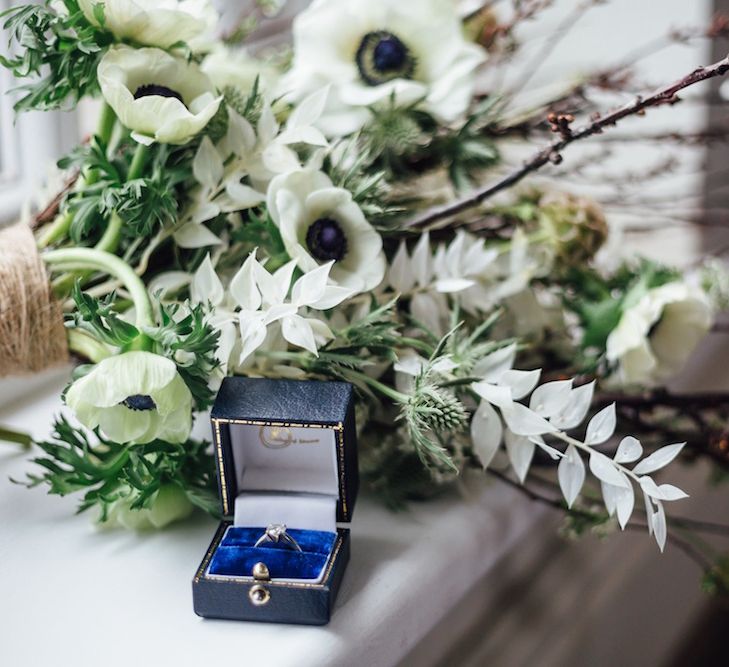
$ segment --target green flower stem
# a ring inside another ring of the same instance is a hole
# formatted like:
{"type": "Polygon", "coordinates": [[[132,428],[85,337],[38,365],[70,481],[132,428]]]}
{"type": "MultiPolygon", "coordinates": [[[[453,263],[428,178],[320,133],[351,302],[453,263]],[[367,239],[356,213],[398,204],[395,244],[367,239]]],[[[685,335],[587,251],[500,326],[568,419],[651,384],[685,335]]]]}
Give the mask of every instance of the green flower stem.
{"type": "Polygon", "coordinates": [[[139,143],[136,148],[129,170],[127,177],[127,182],[138,178],[142,175],[149,153],[149,147],[143,144],[139,143]]]}
{"type": "MultiPolygon", "coordinates": [[[[118,248],[123,227],[123,221],[117,213],[113,212],[110,217],[108,224],[101,238],[96,245],[95,249],[103,252],[114,253],[118,248]]],[[[127,182],[140,177],[143,172],[149,152],[148,147],[142,144],[138,144],[127,176],[127,182]]],[[[76,279],[86,280],[89,274],[85,273],[78,275],[71,273],[57,279],[53,284],[54,291],[59,295],[64,296],[70,292],[76,279]]],[[[71,223],[70,217],[67,224],[71,223]]]]}
{"type": "MultiPolygon", "coordinates": [[[[106,229],[102,237],[96,245],[97,250],[114,253],[118,247],[123,226],[123,221],[117,213],[113,211],[106,229]]],[[[135,151],[129,170],[127,177],[127,182],[131,181],[138,178],[142,175],[147,159],[149,152],[148,147],[142,144],[138,144],[135,151]]]]}
{"type": "MultiPolygon", "coordinates": [[[[110,217],[107,227],[102,237],[96,245],[95,249],[111,253],[116,251],[120,242],[123,225],[123,221],[117,213],[113,212],[110,217]]],[[[131,181],[138,178],[142,175],[148,156],[148,147],[142,144],[138,144],[133,157],[127,177],[127,182],[131,181]]]]}
{"type": "Polygon", "coordinates": [[[410,400],[410,397],[359,371],[348,369],[347,374],[354,379],[359,380],[380,393],[396,402],[401,404],[406,403],[410,400]]]}
{"type": "Polygon", "coordinates": [[[0,441],[15,443],[20,445],[26,450],[31,448],[32,444],[32,437],[27,433],[15,430],[5,426],[0,425],[0,441]]]}
{"type": "Polygon", "coordinates": [[[97,124],[97,129],[96,134],[106,146],[108,144],[112,135],[116,121],[116,114],[108,103],[104,102],[102,106],[97,124]]]}
{"type": "MultiPolygon", "coordinates": [[[[44,227],[37,240],[38,249],[43,249],[67,235],[74,217],[67,211],[56,216],[52,223],[44,227]]],[[[79,182],[83,177],[79,176],[79,182]]]]}
{"type": "Polygon", "coordinates": [[[71,271],[97,271],[112,276],[122,282],[128,291],[134,304],[136,312],[136,327],[154,326],[154,313],[149,295],[143,282],[129,265],[114,254],[102,250],[86,248],[75,248],[49,251],[44,254],[43,258],[46,263],[57,269],[71,271]]]}
{"type": "Polygon", "coordinates": [[[112,354],[108,347],[104,344],[96,339],[76,329],[72,329],[67,332],[68,344],[70,351],[94,363],[98,363],[112,354]]]}
{"type": "Polygon", "coordinates": [[[96,245],[95,248],[100,251],[114,253],[118,247],[121,236],[121,231],[123,226],[123,222],[119,215],[114,211],[111,215],[106,229],[102,237],[96,245]]]}
{"type": "MultiPolygon", "coordinates": [[[[38,238],[37,244],[39,248],[43,249],[68,235],[69,230],[73,220],[72,214],[67,211],[56,216],[52,223],[45,228],[38,238]]],[[[116,121],[116,116],[113,110],[108,104],[104,103],[101,110],[97,126],[96,134],[105,145],[109,143],[116,121]]],[[[99,176],[96,170],[86,170],[79,175],[74,187],[74,192],[80,192],[88,185],[92,185],[98,181],[99,176]]]]}

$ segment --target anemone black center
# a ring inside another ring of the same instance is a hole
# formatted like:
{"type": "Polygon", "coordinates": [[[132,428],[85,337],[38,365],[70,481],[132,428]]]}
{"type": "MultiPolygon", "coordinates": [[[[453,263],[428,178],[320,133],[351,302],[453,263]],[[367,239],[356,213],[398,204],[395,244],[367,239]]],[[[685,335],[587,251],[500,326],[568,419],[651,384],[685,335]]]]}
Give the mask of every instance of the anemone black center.
{"type": "Polygon", "coordinates": [[[362,39],[356,54],[356,62],[362,79],[369,85],[378,85],[397,78],[412,79],[415,69],[416,62],[409,49],[400,38],[388,31],[381,30],[367,33],[362,39]]]}
{"type": "Polygon", "coordinates": [[[168,87],[156,84],[146,84],[137,88],[134,94],[134,99],[138,99],[150,96],[158,96],[171,98],[175,98],[184,104],[182,96],[180,93],[168,87]]]}
{"type": "Polygon", "coordinates": [[[307,246],[312,256],[320,261],[329,261],[333,260],[338,261],[344,258],[347,252],[347,239],[339,223],[335,219],[325,217],[318,219],[312,223],[307,232],[306,239],[307,246]]]}
{"type": "Polygon", "coordinates": [[[155,410],[157,406],[151,396],[138,394],[129,396],[121,403],[128,408],[135,411],[148,411],[155,410]]]}

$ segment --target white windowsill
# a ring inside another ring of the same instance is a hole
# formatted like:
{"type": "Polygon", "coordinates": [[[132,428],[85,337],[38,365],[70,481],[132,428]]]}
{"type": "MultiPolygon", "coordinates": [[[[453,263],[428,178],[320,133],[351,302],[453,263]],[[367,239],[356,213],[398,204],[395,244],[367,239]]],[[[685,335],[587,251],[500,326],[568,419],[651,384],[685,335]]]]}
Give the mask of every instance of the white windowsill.
{"type": "MultiPolygon", "coordinates": [[[[31,467],[27,457],[4,444],[0,450],[0,549],[2,558],[0,622],[4,661],[12,665],[49,664],[60,655],[74,655],[75,665],[130,665],[144,654],[146,664],[166,664],[173,654],[177,665],[221,664],[236,655],[246,664],[369,667],[410,664],[420,667],[441,664],[524,664],[557,665],[603,663],[617,648],[651,660],[664,655],[691,623],[703,603],[696,575],[673,547],[662,558],[646,534],[618,536],[604,545],[593,540],[570,547],[555,540],[555,517],[510,488],[473,478],[463,498],[452,497],[412,506],[407,512],[392,514],[367,496],[361,499],[352,524],[352,555],[331,625],[321,628],[201,620],[193,614],[190,582],[215,529],[215,521],[204,517],[152,534],[95,531],[87,516],[73,516],[75,498],[48,497],[42,489],[27,490],[6,480],[21,479],[31,467]]],[[[58,410],[63,379],[45,380],[43,389],[0,410],[0,423],[26,428],[39,437],[46,437],[52,414],[58,410]]],[[[681,487],[702,491],[704,470],[692,471],[681,487]]]]}

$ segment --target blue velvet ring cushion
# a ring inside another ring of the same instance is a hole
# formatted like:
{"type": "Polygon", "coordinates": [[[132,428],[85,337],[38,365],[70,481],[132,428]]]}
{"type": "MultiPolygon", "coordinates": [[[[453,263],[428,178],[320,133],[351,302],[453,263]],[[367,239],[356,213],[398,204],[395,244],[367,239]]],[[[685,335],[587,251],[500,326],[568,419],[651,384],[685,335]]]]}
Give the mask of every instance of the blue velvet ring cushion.
{"type": "Polygon", "coordinates": [[[334,532],[312,530],[288,529],[288,534],[300,545],[302,552],[296,551],[284,543],[266,543],[258,547],[253,546],[265,531],[264,527],[234,526],[229,527],[214,554],[209,565],[208,574],[214,576],[229,576],[251,577],[254,565],[259,562],[265,563],[269,570],[272,579],[299,580],[316,580],[320,579],[330,557],[337,536],[334,532]]]}
{"type": "Polygon", "coordinates": [[[207,573],[211,577],[252,577],[253,567],[261,561],[266,565],[273,580],[318,582],[322,579],[336,542],[336,511],[339,494],[339,479],[337,435],[333,428],[301,425],[235,423],[228,427],[230,449],[234,464],[228,472],[234,474],[237,493],[234,504],[233,525],[228,527],[210,562],[207,573]],[[266,525],[278,523],[289,525],[288,533],[300,545],[302,552],[296,551],[284,542],[267,542],[258,547],[253,546],[264,533],[266,525]]]}

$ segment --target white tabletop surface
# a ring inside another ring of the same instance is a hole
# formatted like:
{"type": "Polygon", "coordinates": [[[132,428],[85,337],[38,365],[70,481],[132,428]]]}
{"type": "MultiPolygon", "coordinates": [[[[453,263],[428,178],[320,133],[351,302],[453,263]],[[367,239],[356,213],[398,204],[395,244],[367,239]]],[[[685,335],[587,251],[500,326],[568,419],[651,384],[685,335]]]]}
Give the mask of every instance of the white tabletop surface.
{"type": "MultiPolygon", "coordinates": [[[[481,479],[468,485],[466,495],[412,506],[408,511],[393,515],[369,497],[361,497],[352,526],[352,555],[332,621],[326,628],[205,620],[193,615],[190,582],[217,525],[214,520],[203,516],[156,533],[139,534],[95,529],[86,515],[74,516],[75,498],[49,497],[42,488],[30,490],[7,481],[9,476],[20,480],[31,468],[27,455],[7,444],[0,445],[0,664],[16,667],[42,665],[90,665],[224,665],[232,659],[236,665],[377,667],[395,665],[421,641],[482,575],[508,551],[536,519],[534,507],[506,488],[485,485],[481,479]]],[[[27,399],[0,409],[0,423],[30,429],[38,437],[47,435],[52,415],[60,406],[59,392],[63,383],[57,378],[27,399]]]]}

